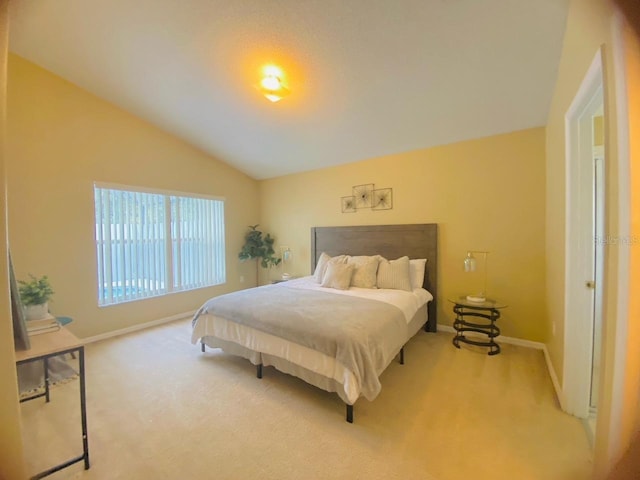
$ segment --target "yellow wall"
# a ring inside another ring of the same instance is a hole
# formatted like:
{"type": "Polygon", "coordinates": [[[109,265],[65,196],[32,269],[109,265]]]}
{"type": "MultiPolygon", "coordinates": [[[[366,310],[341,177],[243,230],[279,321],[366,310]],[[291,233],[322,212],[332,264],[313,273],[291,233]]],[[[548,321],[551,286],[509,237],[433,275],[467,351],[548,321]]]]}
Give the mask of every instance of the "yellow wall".
{"type": "MultiPolygon", "coordinates": [[[[632,132],[630,140],[631,178],[631,235],[634,240],[634,248],[632,248],[630,270],[631,274],[630,283],[632,292],[640,292],[640,38],[627,31],[628,48],[627,59],[628,82],[627,86],[629,115],[629,131],[632,132]]],[[[628,399],[628,403],[637,403],[640,393],[640,356],[637,351],[637,346],[640,342],[640,295],[634,295],[630,298],[629,319],[630,330],[628,356],[628,366],[636,376],[634,387],[629,389],[630,394],[635,396],[628,399]]],[[[637,431],[640,426],[640,413],[637,410],[635,426],[637,431]]]]}
{"type": "MultiPolygon", "coordinates": [[[[544,128],[537,128],[497,136],[367,160],[346,165],[261,181],[261,226],[276,237],[276,244],[291,247],[293,262],[285,268],[290,274],[305,275],[310,273],[310,227],[318,226],[417,223],[439,223],[439,322],[451,325],[453,318],[448,298],[477,290],[474,275],[463,273],[463,259],[468,249],[490,251],[488,293],[510,304],[499,323],[504,335],[536,341],[545,341],[544,201],[545,197],[544,128]],[[360,210],[355,213],[341,213],[340,197],[351,195],[352,186],[374,182],[376,188],[393,187],[393,209],[382,211],[360,210]]],[[[268,273],[273,277],[282,273],[283,266],[268,273]]]]}
{"type": "Polygon", "coordinates": [[[23,458],[21,426],[20,422],[12,322],[11,318],[8,275],[7,238],[7,225],[5,163],[6,87],[6,75],[8,36],[8,28],[7,2],[0,2],[0,188],[0,377],[1,381],[0,390],[0,478],[9,480],[27,478],[23,458]]]}
{"type": "Polygon", "coordinates": [[[9,205],[9,240],[17,277],[24,278],[30,273],[49,276],[55,292],[50,308],[54,314],[71,316],[75,320],[69,327],[81,338],[195,310],[209,297],[255,284],[255,270],[252,265],[241,265],[237,258],[247,225],[258,223],[258,185],[256,181],[147,123],[19,57],[10,54],[8,78],[8,153],[7,170],[9,205]],[[93,181],[105,182],[222,196],[226,198],[227,285],[102,308],[97,307],[97,280],[94,241],[94,220],[93,181]],[[239,284],[240,275],[246,275],[246,284],[239,284]]]}
{"type": "MultiPolygon", "coordinates": [[[[547,296],[548,320],[556,324],[556,335],[551,337],[547,344],[553,366],[562,383],[565,353],[564,349],[565,233],[565,152],[564,117],[597,51],[602,47],[604,78],[605,113],[606,215],[605,236],[620,239],[621,212],[619,174],[628,160],[618,158],[618,138],[616,82],[620,80],[614,62],[613,39],[616,32],[613,19],[614,13],[611,3],[598,0],[571,0],[558,76],[547,124],[547,198],[546,231],[547,259],[547,296]]],[[[626,342],[630,357],[623,360],[623,365],[614,370],[615,364],[619,365],[616,338],[620,331],[627,331],[630,338],[638,339],[637,317],[626,319],[622,313],[628,306],[631,314],[637,315],[637,305],[631,304],[619,309],[619,276],[633,270],[633,266],[620,265],[620,243],[607,245],[605,254],[604,325],[604,338],[594,460],[595,478],[602,478],[627,446],[638,415],[638,376],[637,343],[626,342]]],[[[635,106],[636,123],[638,99],[630,94],[628,105],[632,112],[635,106]]],[[[631,250],[631,260],[636,262],[638,244],[633,243],[631,250]]],[[[638,91],[637,76],[636,83],[628,86],[629,92],[638,91]]],[[[633,276],[630,291],[634,291],[633,276]]]]}
{"type": "MultiPolygon", "coordinates": [[[[626,317],[627,329],[625,341],[626,345],[625,369],[623,373],[624,379],[621,406],[622,416],[620,442],[621,447],[626,447],[633,437],[640,434],[640,355],[637,348],[640,343],[640,296],[636,293],[640,291],[640,39],[628,29],[625,38],[627,49],[625,55],[627,104],[630,136],[628,145],[630,164],[630,231],[631,243],[629,263],[629,289],[631,293],[626,317]]],[[[614,459],[620,455],[621,451],[614,451],[614,459]]],[[[636,468],[640,460],[636,459],[636,468]]]]}
{"type": "Polygon", "coordinates": [[[605,129],[604,120],[604,116],[597,116],[593,118],[593,139],[594,137],[593,144],[595,146],[604,146],[604,138],[605,134],[604,127],[605,129]]]}

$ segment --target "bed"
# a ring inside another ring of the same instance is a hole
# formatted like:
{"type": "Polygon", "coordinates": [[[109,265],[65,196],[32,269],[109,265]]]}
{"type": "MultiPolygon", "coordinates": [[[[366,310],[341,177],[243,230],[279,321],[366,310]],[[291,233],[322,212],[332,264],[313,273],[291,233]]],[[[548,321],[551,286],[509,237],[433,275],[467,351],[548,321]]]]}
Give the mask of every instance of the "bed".
{"type": "MultiPolygon", "coordinates": [[[[246,358],[257,367],[257,377],[262,378],[263,366],[271,366],[326,391],[337,393],[346,405],[346,421],[353,423],[353,406],[360,396],[372,401],[381,390],[379,376],[396,357],[404,364],[404,345],[423,328],[428,332],[436,332],[437,266],[437,224],[402,225],[333,227],[316,227],[311,229],[311,270],[318,278],[317,263],[326,267],[328,257],[335,263],[351,263],[354,256],[367,261],[372,257],[401,261],[402,257],[410,257],[413,277],[412,289],[350,287],[346,289],[323,287],[313,275],[280,283],[253,288],[212,298],[202,305],[193,319],[192,344],[200,342],[203,353],[206,347],[220,348],[226,353],[246,358]],[[421,285],[414,269],[417,259],[425,259],[421,285]],[[337,262],[344,255],[346,260],[337,262]]],[[[334,269],[346,269],[340,265],[334,269]]],[[[385,268],[394,262],[387,262],[385,268]]]]}

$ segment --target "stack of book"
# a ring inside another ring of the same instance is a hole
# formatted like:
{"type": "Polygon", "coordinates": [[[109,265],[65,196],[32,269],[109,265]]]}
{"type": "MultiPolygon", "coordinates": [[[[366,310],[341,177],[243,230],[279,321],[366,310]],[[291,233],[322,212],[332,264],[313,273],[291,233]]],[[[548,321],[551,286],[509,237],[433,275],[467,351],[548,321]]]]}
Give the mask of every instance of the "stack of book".
{"type": "Polygon", "coordinates": [[[59,330],[62,327],[55,317],[49,314],[45,318],[41,319],[33,320],[27,320],[26,323],[28,335],[32,336],[35,335],[52,332],[59,330]]]}

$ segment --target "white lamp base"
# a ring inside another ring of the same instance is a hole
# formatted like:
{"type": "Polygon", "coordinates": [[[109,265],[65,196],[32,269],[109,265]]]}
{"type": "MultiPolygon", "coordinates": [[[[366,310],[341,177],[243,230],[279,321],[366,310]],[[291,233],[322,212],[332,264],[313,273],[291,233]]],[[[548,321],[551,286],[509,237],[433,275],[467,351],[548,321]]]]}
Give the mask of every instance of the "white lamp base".
{"type": "Polygon", "coordinates": [[[479,295],[467,295],[466,297],[467,301],[477,303],[484,303],[486,300],[487,299],[483,296],[479,295]]]}

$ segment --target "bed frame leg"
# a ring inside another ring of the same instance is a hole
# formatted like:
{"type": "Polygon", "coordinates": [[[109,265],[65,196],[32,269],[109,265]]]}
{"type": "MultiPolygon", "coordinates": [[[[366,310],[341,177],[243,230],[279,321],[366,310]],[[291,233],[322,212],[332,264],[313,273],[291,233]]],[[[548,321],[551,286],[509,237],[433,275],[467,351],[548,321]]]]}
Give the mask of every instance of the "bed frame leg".
{"type": "Polygon", "coordinates": [[[437,325],[431,320],[429,320],[425,323],[424,327],[424,331],[427,332],[437,332],[437,325]]]}
{"type": "Polygon", "coordinates": [[[257,367],[257,378],[261,379],[263,376],[263,364],[258,364],[257,367]]]}
{"type": "Polygon", "coordinates": [[[400,364],[403,365],[404,365],[404,348],[402,347],[400,351],[400,364]]]}
{"type": "Polygon", "coordinates": [[[204,354],[205,350],[205,344],[202,340],[201,342],[201,350],[204,354]]]}
{"type": "Polygon", "coordinates": [[[353,405],[346,404],[346,421],[349,423],[353,423],[353,405]]]}

